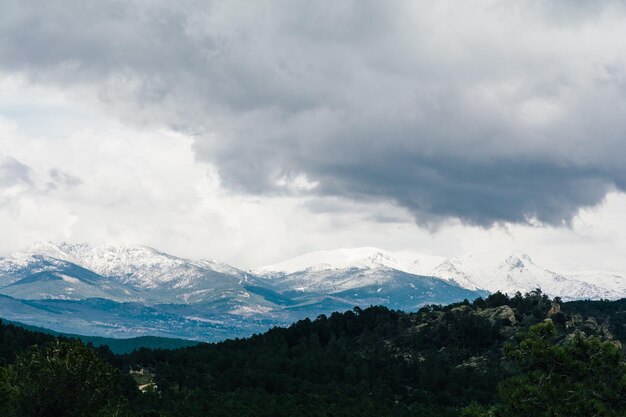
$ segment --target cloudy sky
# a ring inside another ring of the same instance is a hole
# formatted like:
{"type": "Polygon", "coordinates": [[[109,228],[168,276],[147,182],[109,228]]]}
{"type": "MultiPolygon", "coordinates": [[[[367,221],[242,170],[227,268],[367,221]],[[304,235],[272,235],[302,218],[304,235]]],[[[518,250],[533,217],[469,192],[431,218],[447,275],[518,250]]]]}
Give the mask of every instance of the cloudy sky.
{"type": "Polygon", "coordinates": [[[362,246],[454,256],[469,252],[514,248],[527,251],[538,261],[556,268],[626,270],[626,10],[622,1],[535,0],[405,1],[268,1],[60,0],[52,2],[0,0],[0,255],[5,255],[39,240],[146,244],[183,256],[216,258],[240,266],[259,266],[312,250],[362,246]]]}

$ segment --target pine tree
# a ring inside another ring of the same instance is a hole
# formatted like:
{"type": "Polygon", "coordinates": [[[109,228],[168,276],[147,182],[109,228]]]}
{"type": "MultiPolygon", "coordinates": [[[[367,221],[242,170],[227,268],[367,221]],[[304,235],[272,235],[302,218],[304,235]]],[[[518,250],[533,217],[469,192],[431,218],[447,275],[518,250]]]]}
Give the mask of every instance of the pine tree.
{"type": "Polygon", "coordinates": [[[521,373],[501,383],[499,387],[499,394],[501,402],[496,409],[496,414],[509,417],[614,417],[626,415],[626,365],[620,344],[609,341],[604,341],[595,336],[587,336],[581,332],[575,332],[561,341],[556,340],[557,333],[553,322],[548,320],[532,327],[521,336],[518,344],[508,344],[505,348],[505,356],[512,360],[521,373]]]}
{"type": "Polygon", "coordinates": [[[9,368],[13,382],[11,388],[16,399],[17,413],[20,417],[36,416],[43,417],[71,416],[76,417],[109,416],[123,416],[119,372],[102,360],[93,349],[85,346],[78,341],[57,342],[47,348],[33,347],[19,355],[14,365],[9,368]]]}

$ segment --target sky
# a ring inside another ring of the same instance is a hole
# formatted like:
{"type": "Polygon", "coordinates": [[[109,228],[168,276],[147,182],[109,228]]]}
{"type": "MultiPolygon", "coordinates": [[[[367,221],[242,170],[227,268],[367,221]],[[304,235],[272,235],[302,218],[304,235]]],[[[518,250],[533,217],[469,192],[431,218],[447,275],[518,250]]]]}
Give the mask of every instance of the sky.
{"type": "Polygon", "coordinates": [[[451,256],[472,252],[521,249],[546,266],[567,270],[609,270],[626,272],[626,113],[626,6],[620,1],[537,0],[403,1],[261,1],[63,0],[42,3],[32,0],[0,0],[0,255],[7,255],[36,241],[58,241],[149,245],[180,256],[218,259],[242,267],[261,266],[314,250],[367,246],[451,256]]]}

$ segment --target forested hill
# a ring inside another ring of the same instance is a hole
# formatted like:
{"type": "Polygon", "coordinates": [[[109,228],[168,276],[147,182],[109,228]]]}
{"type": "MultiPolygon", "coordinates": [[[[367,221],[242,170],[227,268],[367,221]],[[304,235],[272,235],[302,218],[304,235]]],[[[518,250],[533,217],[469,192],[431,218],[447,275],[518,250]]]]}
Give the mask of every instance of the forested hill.
{"type": "MultiPolygon", "coordinates": [[[[0,373],[0,396],[7,398],[5,415],[28,415],[229,416],[505,416],[623,416],[626,410],[626,375],[622,343],[626,341],[626,300],[561,303],[537,292],[511,298],[499,293],[483,299],[446,306],[429,306],[410,314],[375,306],[297,322],[288,328],[277,328],[250,338],[167,351],[142,349],[119,357],[102,348],[94,359],[92,350],[73,344],[67,349],[52,338],[21,330],[22,334],[0,352],[7,366],[0,373]],[[49,379],[63,378],[62,386],[80,385],[94,388],[108,380],[106,389],[97,389],[109,397],[91,405],[91,411],[75,410],[77,394],[58,389],[52,393],[47,382],[44,395],[37,391],[37,379],[32,379],[26,389],[24,380],[41,357],[48,358],[41,365],[49,379]],[[76,370],[71,374],[53,367],[56,359],[61,363],[73,354],[102,362],[100,368],[91,366],[89,373],[76,370]],[[131,369],[146,392],[140,394],[127,375],[131,369]],[[29,344],[46,344],[51,347],[25,350],[29,344]],[[95,368],[110,376],[96,381],[95,368]],[[55,408],[45,403],[55,398],[55,408]]],[[[10,325],[0,327],[0,340],[6,340],[7,331],[16,331],[10,325]]]]}
{"type": "Polygon", "coordinates": [[[128,338],[111,338],[95,336],[87,336],[75,334],[57,332],[52,330],[9,320],[5,320],[4,323],[12,325],[29,330],[35,333],[43,333],[69,339],[78,339],[86,344],[90,344],[97,347],[106,345],[113,353],[120,354],[128,353],[143,347],[153,349],[173,349],[190,346],[194,346],[202,342],[191,340],[150,336],[144,336],[128,338]]]}

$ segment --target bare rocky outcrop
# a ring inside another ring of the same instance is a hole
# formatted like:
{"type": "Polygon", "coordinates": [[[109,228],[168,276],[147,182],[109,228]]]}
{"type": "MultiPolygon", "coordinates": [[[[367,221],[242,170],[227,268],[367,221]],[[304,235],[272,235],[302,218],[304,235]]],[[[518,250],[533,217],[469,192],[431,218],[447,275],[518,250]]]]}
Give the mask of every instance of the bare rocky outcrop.
{"type": "Polygon", "coordinates": [[[490,308],[479,311],[477,314],[482,317],[487,318],[490,322],[494,323],[496,322],[507,323],[511,325],[515,325],[517,321],[516,319],[514,310],[510,307],[506,305],[494,308],[490,308]]]}
{"type": "Polygon", "coordinates": [[[577,314],[574,314],[568,317],[570,318],[566,321],[565,326],[566,329],[577,328],[581,327],[583,323],[583,320],[581,315],[577,314]]]}
{"type": "Polygon", "coordinates": [[[548,312],[547,313],[547,317],[550,318],[561,311],[560,304],[556,303],[557,302],[552,302],[551,306],[548,312]]]}

